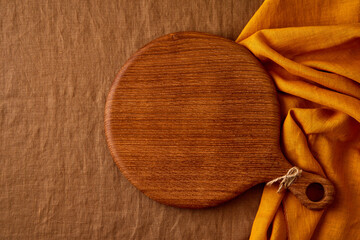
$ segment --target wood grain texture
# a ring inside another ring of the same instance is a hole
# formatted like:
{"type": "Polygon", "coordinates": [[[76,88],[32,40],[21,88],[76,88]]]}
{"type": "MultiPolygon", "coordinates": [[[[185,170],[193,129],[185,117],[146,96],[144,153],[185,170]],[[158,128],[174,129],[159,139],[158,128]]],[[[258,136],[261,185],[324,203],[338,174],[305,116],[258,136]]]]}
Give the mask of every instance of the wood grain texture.
{"type": "Polygon", "coordinates": [[[233,198],[256,184],[268,181],[284,174],[292,166],[284,159],[279,146],[280,123],[279,108],[275,89],[271,79],[253,55],[243,47],[229,40],[211,35],[192,32],[184,32],[166,35],[151,42],[131,57],[123,67],[116,78],[108,96],[105,111],[105,128],[108,144],[114,160],[122,173],[139,189],[152,199],[165,204],[180,207],[198,208],[214,206],[233,198]]]}

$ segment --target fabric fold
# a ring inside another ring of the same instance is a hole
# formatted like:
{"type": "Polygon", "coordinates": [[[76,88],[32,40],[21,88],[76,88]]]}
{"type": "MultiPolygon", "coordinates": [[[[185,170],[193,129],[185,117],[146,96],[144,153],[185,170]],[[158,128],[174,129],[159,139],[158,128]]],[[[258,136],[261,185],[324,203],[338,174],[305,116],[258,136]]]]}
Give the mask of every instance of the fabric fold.
{"type": "Polygon", "coordinates": [[[236,41],[247,48],[259,59],[274,81],[278,94],[281,109],[282,127],[281,141],[283,154],[291,164],[326,177],[333,183],[336,189],[335,202],[328,208],[321,211],[313,211],[306,208],[290,193],[276,194],[276,187],[265,187],[258,212],[252,228],[251,239],[284,239],[284,234],[290,239],[352,239],[360,235],[360,210],[357,204],[360,200],[360,53],[360,1],[340,0],[328,1],[286,0],[266,0],[247,25],[236,41]]]}

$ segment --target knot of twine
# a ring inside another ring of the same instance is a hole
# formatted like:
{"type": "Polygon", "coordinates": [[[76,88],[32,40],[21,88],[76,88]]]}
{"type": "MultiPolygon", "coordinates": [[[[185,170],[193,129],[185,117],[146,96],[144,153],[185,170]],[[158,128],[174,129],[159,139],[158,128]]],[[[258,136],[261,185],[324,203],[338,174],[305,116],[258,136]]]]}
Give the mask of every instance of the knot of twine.
{"type": "Polygon", "coordinates": [[[287,175],[282,176],[270,181],[265,185],[270,186],[275,183],[281,180],[279,187],[277,191],[279,193],[283,188],[285,189],[289,188],[292,183],[299,177],[301,176],[302,170],[296,167],[292,167],[291,170],[290,168],[286,174],[287,175]]]}

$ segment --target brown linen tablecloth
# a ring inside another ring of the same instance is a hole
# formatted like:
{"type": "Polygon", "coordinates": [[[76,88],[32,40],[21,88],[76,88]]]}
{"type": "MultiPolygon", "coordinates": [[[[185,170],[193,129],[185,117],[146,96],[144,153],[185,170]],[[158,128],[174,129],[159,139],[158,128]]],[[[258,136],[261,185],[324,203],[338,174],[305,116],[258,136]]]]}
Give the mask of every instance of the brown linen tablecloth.
{"type": "Polygon", "coordinates": [[[235,39],[249,19],[261,4],[263,0],[197,1],[162,0],[158,1],[40,1],[34,0],[22,1],[0,0],[0,140],[0,239],[208,239],[247,239],[258,206],[262,188],[257,186],[236,199],[216,208],[197,210],[179,209],[162,205],[149,199],[129,183],[121,174],[113,162],[106,145],[103,123],[103,114],[106,97],[116,73],[129,57],[139,48],[156,37],[175,31],[201,31],[235,39]]]}

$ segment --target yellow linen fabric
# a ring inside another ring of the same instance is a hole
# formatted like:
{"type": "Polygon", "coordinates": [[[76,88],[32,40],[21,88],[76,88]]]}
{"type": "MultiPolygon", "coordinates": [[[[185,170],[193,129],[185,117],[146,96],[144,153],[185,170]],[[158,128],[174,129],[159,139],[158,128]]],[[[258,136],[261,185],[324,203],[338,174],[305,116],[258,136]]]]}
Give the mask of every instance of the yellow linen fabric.
{"type": "Polygon", "coordinates": [[[360,1],[355,0],[266,0],[247,25],[236,41],[249,49],[262,63],[273,79],[277,88],[283,121],[281,139],[283,152],[290,163],[310,172],[318,173],[330,179],[336,188],[336,195],[333,204],[325,210],[313,211],[306,208],[290,193],[277,194],[277,186],[265,187],[258,212],[252,228],[251,239],[360,239],[360,23],[360,1]]]}

